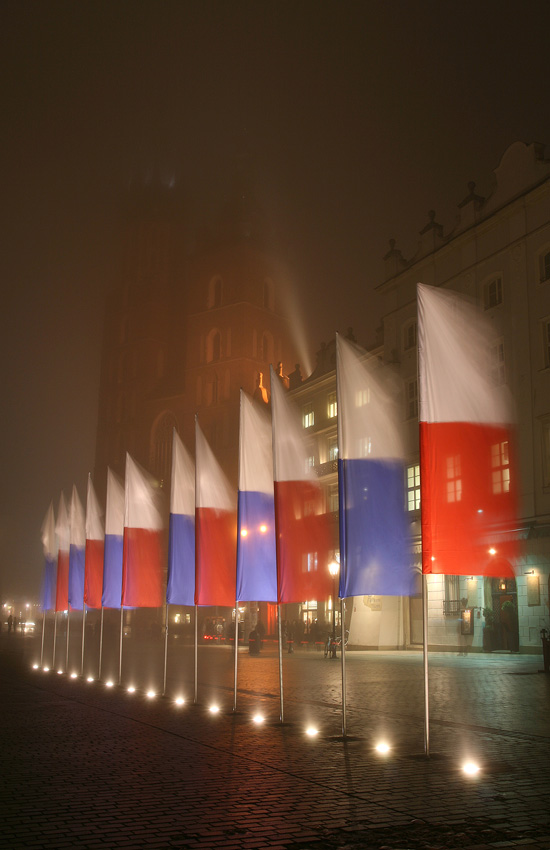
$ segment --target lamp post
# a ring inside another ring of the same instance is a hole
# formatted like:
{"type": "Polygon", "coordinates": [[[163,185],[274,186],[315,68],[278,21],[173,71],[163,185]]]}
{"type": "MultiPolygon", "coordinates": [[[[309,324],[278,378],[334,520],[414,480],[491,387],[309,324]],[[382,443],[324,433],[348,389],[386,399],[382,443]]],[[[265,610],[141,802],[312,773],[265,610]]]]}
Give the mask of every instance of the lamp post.
{"type": "Polygon", "coordinates": [[[335,615],[336,593],[336,577],[339,572],[339,565],[336,561],[332,561],[328,567],[330,573],[333,579],[332,611],[332,641],[334,647],[336,636],[335,615]]]}

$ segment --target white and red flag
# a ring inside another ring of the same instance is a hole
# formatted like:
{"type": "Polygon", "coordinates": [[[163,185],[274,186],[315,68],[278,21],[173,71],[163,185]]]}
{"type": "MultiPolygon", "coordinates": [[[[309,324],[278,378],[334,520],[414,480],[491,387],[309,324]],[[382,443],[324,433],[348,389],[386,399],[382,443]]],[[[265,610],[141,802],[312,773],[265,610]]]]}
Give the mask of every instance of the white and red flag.
{"type": "Polygon", "coordinates": [[[283,603],[328,599],[332,591],[332,578],[328,568],[331,549],[336,548],[331,541],[329,521],[325,508],[325,501],[317,476],[308,463],[308,454],[297,411],[285,397],[285,390],[277,374],[271,368],[271,391],[273,442],[273,456],[278,602],[283,603]]]}
{"type": "Polygon", "coordinates": [[[84,603],[90,608],[101,608],[102,602],[103,569],[104,561],[104,532],[103,513],[100,507],[90,474],[88,478],[85,528],[86,532],[85,561],[84,603]]]}
{"type": "Polygon", "coordinates": [[[164,525],[161,502],[161,494],[152,476],[126,453],[124,534],[123,547],[122,599],[122,605],[130,607],[160,607],[163,603],[163,543],[162,538],[164,525]]]}
{"type": "Polygon", "coordinates": [[[195,465],[196,475],[195,498],[195,605],[234,606],[236,598],[236,548],[237,526],[236,495],[214,455],[196,419],[196,452],[195,465]]]}
{"type": "Polygon", "coordinates": [[[513,405],[507,388],[491,360],[491,336],[494,332],[476,308],[455,292],[418,284],[418,326],[419,348],[421,497],[423,572],[456,575],[514,576],[511,562],[518,556],[518,544],[513,531],[517,526],[517,478],[514,447],[513,405]]]}

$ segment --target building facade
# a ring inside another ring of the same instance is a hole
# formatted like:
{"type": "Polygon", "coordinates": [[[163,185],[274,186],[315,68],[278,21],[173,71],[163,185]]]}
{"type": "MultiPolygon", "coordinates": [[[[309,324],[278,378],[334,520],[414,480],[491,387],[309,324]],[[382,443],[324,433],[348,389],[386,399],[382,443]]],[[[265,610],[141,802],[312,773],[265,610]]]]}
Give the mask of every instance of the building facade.
{"type": "MultiPolygon", "coordinates": [[[[370,353],[399,372],[403,388],[402,410],[408,460],[404,483],[404,499],[410,519],[419,592],[411,598],[367,597],[351,599],[350,644],[372,648],[417,647],[422,642],[419,435],[416,283],[453,289],[475,300],[492,323],[491,370],[495,383],[507,383],[516,402],[520,482],[520,516],[516,532],[521,542],[522,557],[514,564],[515,580],[433,575],[428,577],[429,639],[431,649],[541,651],[540,629],[549,627],[550,521],[550,160],[545,158],[543,145],[516,143],[507,150],[494,174],[494,188],[487,198],[479,196],[470,182],[467,196],[459,203],[457,223],[447,235],[432,211],[421,232],[417,253],[407,261],[392,241],[385,257],[385,279],[378,287],[384,298],[381,345],[370,353]]],[[[304,429],[311,437],[311,459],[326,486],[328,504],[334,508],[337,499],[335,460],[337,455],[335,403],[336,379],[324,346],[324,374],[313,374],[294,394],[302,408],[304,429]]]]}

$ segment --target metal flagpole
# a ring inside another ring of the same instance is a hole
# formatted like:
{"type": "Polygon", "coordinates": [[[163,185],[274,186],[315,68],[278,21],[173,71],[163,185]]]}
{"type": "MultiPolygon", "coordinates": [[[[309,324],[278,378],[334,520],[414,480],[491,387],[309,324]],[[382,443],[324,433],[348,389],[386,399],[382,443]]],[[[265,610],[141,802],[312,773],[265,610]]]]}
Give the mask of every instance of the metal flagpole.
{"type": "Polygon", "coordinates": [[[40,665],[42,668],[43,662],[44,647],[45,631],[46,617],[45,615],[46,613],[44,608],[43,613],[43,624],[42,629],[41,650],[40,665]]]}
{"type": "Polygon", "coordinates": [[[427,576],[423,573],[422,580],[423,635],[423,659],[424,681],[425,726],[424,732],[425,746],[425,753],[428,758],[430,754],[429,729],[429,689],[428,666],[428,595],[427,576]]]}
{"type": "Polygon", "coordinates": [[[118,684],[121,685],[122,665],[122,660],[123,638],[123,633],[124,613],[124,609],[121,605],[120,633],[120,642],[119,661],[119,665],[118,684]]]}
{"type": "Polygon", "coordinates": [[[166,603],[165,631],[164,661],[164,665],[163,688],[162,694],[164,697],[166,692],[167,670],[167,660],[168,638],[169,616],[169,604],[166,603]]]}
{"type": "Polygon", "coordinates": [[[103,638],[104,616],[104,609],[102,604],[101,609],[100,637],[99,652],[98,679],[101,680],[102,660],[103,638]]]}
{"type": "Polygon", "coordinates": [[[279,653],[279,676],[280,698],[280,719],[281,725],[284,721],[283,685],[282,655],[282,633],[281,610],[280,602],[277,604],[278,620],[279,653]]]}
{"type": "Polygon", "coordinates": [[[83,604],[82,630],[82,640],[81,663],[81,676],[83,676],[84,670],[85,643],[85,636],[86,614],[86,606],[84,602],[83,604]]]}
{"type": "Polygon", "coordinates": [[[56,645],[57,627],[57,610],[55,611],[54,628],[53,645],[52,664],[52,668],[55,668],[56,645]]]}
{"type": "Polygon", "coordinates": [[[341,663],[342,685],[342,734],[345,739],[347,733],[346,710],[346,677],[345,654],[345,601],[342,597],[340,610],[341,616],[341,663]]]}
{"type": "Polygon", "coordinates": [[[67,674],[69,667],[69,651],[70,629],[70,607],[68,604],[67,617],[66,643],[66,662],[65,671],[67,674]]]}
{"type": "Polygon", "coordinates": [[[195,625],[194,644],[194,703],[197,704],[198,694],[198,606],[199,605],[195,604],[195,620],[194,627],[195,625]]]}
{"type": "Polygon", "coordinates": [[[234,660],[234,698],[233,711],[236,712],[237,708],[237,691],[238,669],[238,648],[239,626],[239,605],[238,600],[236,600],[235,607],[235,642],[234,653],[235,651],[234,660]]]}

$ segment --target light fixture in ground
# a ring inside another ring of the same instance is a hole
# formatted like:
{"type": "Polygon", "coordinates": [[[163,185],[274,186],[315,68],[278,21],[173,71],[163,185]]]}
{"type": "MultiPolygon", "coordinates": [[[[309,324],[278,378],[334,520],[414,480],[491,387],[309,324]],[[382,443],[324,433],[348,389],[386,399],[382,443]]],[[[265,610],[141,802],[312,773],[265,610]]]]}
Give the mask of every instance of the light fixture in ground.
{"type": "Polygon", "coordinates": [[[105,684],[107,685],[105,686],[109,688],[113,687],[114,684],[112,680],[108,680],[105,684]]]}
{"type": "Polygon", "coordinates": [[[63,670],[62,669],[58,669],[57,671],[58,675],[62,675],[63,674],[63,670]]]}
{"type": "Polygon", "coordinates": [[[49,672],[50,668],[47,666],[46,665],[43,669],[44,672],[49,672]]]}
{"type": "Polygon", "coordinates": [[[220,709],[218,705],[214,704],[209,707],[209,712],[213,714],[215,714],[219,713],[220,709]]]}
{"type": "Polygon", "coordinates": [[[73,679],[77,678],[77,673],[74,672],[70,674],[70,678],[73,679]]]}
{"type": "Polygon", "coordinates": [[[36,663],[32,665],[33,669],[38,669],[39,667],[40,666],[36,663]]]}
{"type": "Polygon", "coordinates": [[[128,693],[132,694],[135,693],[135,687],[131,685],[127,689],[128,693]]]}
{"type": "Polygon", "coordinates": [[[380,754],[386,755],[390,750],[390,747],[388,743],[381,741],[375,746],[375,750],[380,754]]]}
{"type": "Polygon", "coordinates": [[[306,735],[309,737],[314,737],[318,735],[319,731],[316,727],[310,726],[306,728],[306,735]]]}
{"type": "Polygon", "coordinates": [[[175,700],[175,704],[179,706],[183,705],[185,702],[184,697],[180,696],[177,696],[175,700]]]}
{"type": "Polygon", "coordinates": [[[150,699],[154,699],[152,698],[156,697],[156,692],[153,690],[148,690],[146,696],[150,699]]]}
{"type": "Polygon", "coordinates": [[[462,765],[462,769],[465,774],[469,776],[474,776],[478,774],[480,770],[480,766],[471,761],[467,761],[462,765]]]}
{"type": "Polygon", "coordinates": [[[263,715],[259,712],[258,712],[252,717],[253,722],[257,725],[261,725],[264,721],[265,719],[263,715]]]}
{"type": "Polygon", "coordinates": [[[94,678],[92,676],[88,676],[87,678],[87,682],[90,683],[94,681],[94,678]]]}

